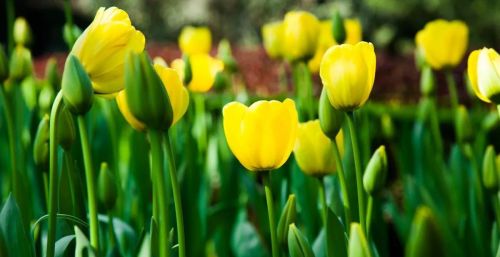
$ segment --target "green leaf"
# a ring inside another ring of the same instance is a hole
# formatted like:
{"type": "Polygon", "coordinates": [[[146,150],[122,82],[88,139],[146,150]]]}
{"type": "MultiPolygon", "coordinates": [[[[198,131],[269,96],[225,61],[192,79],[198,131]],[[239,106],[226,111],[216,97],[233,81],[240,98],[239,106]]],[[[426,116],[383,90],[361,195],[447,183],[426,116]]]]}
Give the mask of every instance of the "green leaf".
{"type": "Polygon", "coordinates": [[[4,239],[9,241],[5,241],[9,255],[9,256],[22,257],[30,257],[34,256],[33,242],[31,236],[30,238],[24,228],[21,218],[21,214],[17,204],[14,198],[10,194],[0,213],[0,226],[2,234],[4,239]]]}
{"type": "Polygon", "coordinates": [[[231,246],[236,257],[267,257],[268,255],[263,245],[262,246],[261,238],[252,224],[247,221],[244,214],[240,213],[239,221],[234,230],[232,239],[231,246]]]}
{"type": "Polygon", "coordinates": [[[289,253],[291,257],[313,257],[315,256],[309,243],[307,239],[300,231],[295,225],[293,222],[289,227],[288,236],[288,241],[289,253]]]}
{"type": "Polygon", "coordinates": [[[332,257],[347,257],[347,236],[344,231],[345,231],[344,226],[340,220],[334,212],[330,209],[328,209],[326,237],[327,247],[327,255],[325,256],[332,257]]]}
{"type": "Polygon", "coordinates": [[[75,253],[75,257],[96,257],[96,256],[92,247],[91,246],[89,241],[83,232],[76,226],[74,227],[76,239],[75,253]]]}
{"type": "Polygon", "coordinates": [[[75,251],[75,235],[69,235],[57,240],[57,241],[55,245],[55,257],[72,257],[75,251]]]}

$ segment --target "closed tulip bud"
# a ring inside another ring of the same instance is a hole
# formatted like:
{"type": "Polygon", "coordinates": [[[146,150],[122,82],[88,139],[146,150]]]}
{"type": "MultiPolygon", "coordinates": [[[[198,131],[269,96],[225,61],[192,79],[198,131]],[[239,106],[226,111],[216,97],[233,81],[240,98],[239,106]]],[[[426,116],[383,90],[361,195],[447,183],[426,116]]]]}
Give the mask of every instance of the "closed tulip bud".
{"type": "Polygon", "coordinates": [[[494,49],[488,48],[482,48],[484,49],[474,51],[469,55],[468,62],[468,74],[471,85],[477,97],[483,101],[490,103],[500,104],[500,64],[500,56],[494,49]]]}
{"type": "Polygon", "coordinates": [[[223,71],[217,73],[215,79],[214,84],[213,88],[214,86],[215,91],[220,92],[227,88],[231,85],[231,78],[229,74],[227,72],[223,71]]]}
{"type": "MultiPolygon", "coordinates": [[[[224,65],[222,61],[214,58],[207,54],[197,54],[189,56],[189,63],[186,64],[191,68],[192,77],[188,84],[188,89],[193,92],[202,93],[209,91],[213,87],[216,77],[218,73],[224,70],[224,65]]],[[[185,82],[189,76],[189,71],[185,69],[185,82]]]]}
{"type": "Polygon", "coordinates": [[[101,96],[110,98],[116,96],[117,93],[123,89],[125,85],[124,64],[126,56],[129,52],[139,53],[144,50],[145,42],[145,36],[132,25],[128,15],[124,10],[114,7],[108,8],[100,8],[97,12],[95,18],[76,41],[70,53],[77,57],[90,77],[95,94],[101,96]]]}
{"type": "Polygon", "coordinates": [[[10,60],[9,70],[11,79],[19,81],[31,75],[33,68],[31,52],[26,48],[21,45],[15,47],[10,60]]]}
{"type": "Polygon", "coordinates": [[[52,104],[55,98],[55,92],[51,85],[47,83],[43,83],[43,86],[39,94],[38,99],[38,105],[41,116],[45,114],[49,114],[52,106],[52,104]]]}
{"type": "Polygon", "coordinates": [[[76,136],[76,132],[73,117],[67,106],[66,106],[64,107],[63,107],[59,117],[58,123],[58,131],[57,140],[64,150],[69,151],[70,151],[72,145],[75,140],[76,136]]]}
{"type": "Polygon", "coordinates": [[[29,110],[31,111],[36,107],[37,101],[37,85],[39,82],[34,76],[30,76],[26,78],[21,82],[21,90],[24,101],[29,110]]]}
{"type": "Polygon", "coordinates": [[[295,225],[294,223],[293,223],[289,225],[288,238],[288,243],[289,253],[291,257],[313,257],[315,256],[309,243],[307,239],[300,231],[295,225]]]}
{"type": "Polygon", "coordinates": [[[277,169],[283,165],[289,157],[293,149],[297,137],[298,123],[298,116],[294,101],[290,99],[287,99],[282,102],[276,101],[258,101],[248,107],[238,102],[232,102],[225,105],[223,109],[223,123],[226,140],[232,152],[243,166],[251,171],[264,171],[277,169]]]}
{"type": "Polygon", "coordinates": [[[69,47],[70,48],[72,48],[76,41],[80,36],[82,33],[81,29],[77,26],[73,24],[65,23],[63,29],[63,38],[65,42],[69,47]]]}
{"type": "Polygon", "coordinates": [[[498,126],[500,122],[500,118],[498,113],[496,112],[489,112],[484,118],[481,124],[481,128],[485,131],[490,131],[498,126]]]}
{"type": "Polygon", "coordinates": [[[496,191],[498,188],[499,184],[498,179],[498,174],[499,176],[497,169],[498,169],[496,161],[497,160],[495,151],[493,145],[492,147],[491,145],[487,147],[483,160],[483,165],[482,169],[483,177],[482,175],[483,181],[483,185],[488,189],[492,191],[496,191]]]}
{"type": "Polygon", "coordinates": [[[390,115],[386,114],[383,114],[381,117],[381,123],[382,133],[386,139],[391,139],[394,137],[395,133],[393,121],[390,115]]]}
{"type": "Polygon", "coordinates": [[[369,244],[363,231],[359,223],[351,223],[350,235],[348,249],[349,257],[372,257],[372,255],[369,244]]]}
{"type": "Polygon", "coordinates": [[[344,113],[333,108],[330,102],[325,88],[323,88],[321,94],[319,104],[319,120],[323,133],[331,140],[335,140],[341,128],[345,117],[344,113]]]}
{"type": "Polygon", "coordinates": [[[161,79],[155,70],[147,53],[144,52],[139,54],[134,53],[130,53],[125,64],[125,73],[126,101],[131,114],[139,121],[149,128],[157,130],[166,131],[172,123],[173,117],[173,112],[169,97],[167,93],[164,85],[161,79]]]}
{"type": "Polygon", "coordinates": [[[446,256],[446,251],[444,247],[444,243],[435,217],[430,208],[426,207],[419,207],[417,210],[412,223],[409,237],[407,243],[405,253],[406,251],[405,257],[413,257],[446,256]]]}
{"type": "Polygon", "coordinates": [[[0,43],[0,83],[1,83],[5,80],[6,80],[9,75],[9,67],[8,60],[6,54],[4,50],[4,48],[0,43]]]}
{"type": "Polygon", "coordinates": [[[337,11],[339,10],[335,11],[332,17],[332,33],[333,37],[338,44],[342,44],[345,42],[346,38],[346,29],[344,23],[344,21],[339,11],[337,11]]]}
{"type": "Polygon", "coordinates": [[[316,49],[318,38],[318,34],[320,30],[320,22],[313,14],[303,11],[291,11],[285,15],[283,23],[283,45],[282,47],[284,56],[291,61],[311,58],[314,54],[316,49]]]}
{"type": "Polygon", "coordinates": [[[237,63],[233,56],[230,43],[227,39],[222,39],[219,43],[218,47],[217,58],[223,62],[224,66],[227,71],[232,73],[236,71],[237,69],[237,63]]]}
{"type": "Polygon", "coordinates": [[[321,62],[320,69],[320,75],[322,83],[326,90],[330,102],[335,109],[343,111],[352,111],[362,106],[368,99],[372,89],[375,77],[376,59],[374,49],[372,43],[360,42],[354,45],[347,44],[334,46],[328,49],[321,62]]]}
{"type": "Polygon", "coordinates": [[[473,133],[470,120],[469,117],[466,107],[462,105],[460,105],[457,110],[455,116],[455,132],[458,142],[464,143],[469,142],[473,139],[473,133]]]}
{"type": "Polygon", "coordinates": [[[55,58],[50,58],[47,62],[45,68],[45,78],[50,85],[55,89],[53,90],[59,90],[61,82],[61,78],[58,71],[57,67],[57,63],[55,58]]]}
{"type": "MultiPolygon", "coordinates": [[[[335,172],[336,168],[332,141],[324,134],[320,126],[319,120],[315,120],[299,124],[297,138],[294,149],[294,156],[301,170],[306,174],[312,176],[321,177],[335,172]]],[[[339,147],[339,151],[343,154],[343,135],[340,131],[334,139],[339,147]]]]}
{"type": "Polygon", "coordinates": [[[279,244],[285,248],[286,248],[287,244],[288,233],[289,229],[289,225],[295,222],[296,220],[296,213],[297,215],[296,206],[296,199],[294,194],[290,194],[292,195],[289,195],[288,199],[283,209],[278,223],[277,232],[277,239],[279,244]]]}
{"type": "Polygon", "coordinates": [[[368,194],[373,195],[381,191],[385,184],[387,175],[387,158],[386,153],[385,146],[382,145],[375,151],[370,160],[365,170],[363,177],[363,185],[365,190],[368,194]]]}
{"type": "Polygon", "coordinates": [[[427,23],[424,28],[418,32],[415,39],[417,46],[421,51],[427,63],[431,65],[431,67],[437,70],[445,68],[458,66],[467,48],[468,40],[468,28],[466,24],[461,21],[448,21],[439,19],[434,21],[427,23]]]}
{"type": "Polygon", "coordinates": [[[101,205],[105,207],[107,211],[112,210],[115,205],[117,197],[118,186],[114,176],[108,166],[104,161],[101,165],[98,178],[98,198],[101,205]]]}
{"type": "Polygon", "coordinates": [[[283,57],[282,49],[283,45],[283,23],[284,22],[280,21],[273,22],[264,24],[261,31],[262,35],[264,48],[268,56],[274,59],[283,57]]]}
{"type": "Polygon", "coordinates": [[[88,75],[85,71],[84,68],[78,59],[74,55],[70,54],[66,60],[66,61],[62,78],[62,90],[64,102],[71,112],[77,115],[81,115],[87,113],[91,108],[93,101],[93,90],[91,81],[88,75]]]}
{"type": "Polygon", "coordinates": [[[34,162],[36,165],[46,169],[48,168],[49,158],[49,116],[45,115],[40,122],[38,126],[33,145],[33,154],[34,162]]]}
{"type": "Polygon", "coordinates": [[[210,29],[207,27],[198,27],[188,26],[183,28],[181,32],[178,40],[179,46],[183,54],[188,56],[196,54],[208,54],[211,49],[211,41],[212,41],[210,29]]]}
{"type": "Polygon", "coordinates": [[[28,23],[24,17],[19,17],[15,20],[13,34],[14,41],[17,45],[21,45],[28,46],[31,42],[31,31],[30,27],[28,23]]]}
{"type": "Polygon", "coordinates": [[[436,87],[435,84],[435,78],[431,67],[427,65],[426,65],[422,67],[422,68],[420,80],[420,90],[423,95],[428,96],[432,95],[434,92],[436,87]]]}

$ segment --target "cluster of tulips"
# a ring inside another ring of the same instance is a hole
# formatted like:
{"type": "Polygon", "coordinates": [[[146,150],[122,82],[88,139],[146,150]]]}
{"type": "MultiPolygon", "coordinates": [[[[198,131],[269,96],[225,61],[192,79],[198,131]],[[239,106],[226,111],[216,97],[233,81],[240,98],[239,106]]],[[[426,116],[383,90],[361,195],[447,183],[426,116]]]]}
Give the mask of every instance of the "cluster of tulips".
{"type": "MultiPolygon", "coordinates": [[[[13,47],[9,47],[10,60],[0,48],[0,113],[5,119],[0,125],[6,136],[0,138],[0,188],[4,202],[0,215],[0,256],[172,256],[373,257],[403,254],[410,257],[439,256],[498,256],[500,252],[500,160],[490,142],[500,124],[499,113],[477,102],[469,110],[462,104],[453,69],[459,65],[468,48],[468,28],[462,21],[431,21],[415,36],[417,65],[421,73],[421,99],[416,107],[367,102],[375,82],[376,56],[373,44],[362,40],[361,23],[356,19],[344,19],[337,11],[330,20],[321,21],[308,11],[291,11],[280,21],[265,24],[262,28],[263,43],[268,56],[283,64],[285,81],[290,68],[294,88],[274,97],[253,96],[245,89],[227,39],[220,41],[216,56],[212,56],[212,36],[208,27],[184,27],[178,41],[183,56],[168,63],[160,57],[151,58],[145,50],[145,35],[135,28],[125,10],[113,7],[99,9],[92,23],[82,32],[69,20],[64,29],[64,38],[70,49],[60,79],[55,61],[48,61],[44,80],[34,77],[30,46],[31,36],[28,23],[19,17],[13,25],[13,47]],[[446,77],[450,99],[438,108],[436,89],[441,74],[446,77]],[[321,90],[316,95],[314,76],[319,76],[321,90]]],[[[465,78],[472,94],[484,102],[500,104],[500,57],[494,49],[484,48],[469,53],[465,78]]]]}

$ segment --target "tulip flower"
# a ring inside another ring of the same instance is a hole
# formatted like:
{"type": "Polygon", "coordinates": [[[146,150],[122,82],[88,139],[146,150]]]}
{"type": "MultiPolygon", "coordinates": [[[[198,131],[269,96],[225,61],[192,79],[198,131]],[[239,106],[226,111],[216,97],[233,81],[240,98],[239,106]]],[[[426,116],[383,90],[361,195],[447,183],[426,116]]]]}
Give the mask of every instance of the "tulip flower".
{"type": "MultiPolygon", "coordinates": [[[[319,176],[319,177],[330,174],[336,171],[334,152],[331,140],[324,134],[320,126],[319,120],[315,120],[299,124],[296,143],[294,149],[294,155],[300,168],[305,174],[313,176],[319,176]]],[[[336,137],[336,141],[340,149],[341,155],[343,151],[343,135],[341,131],[336,137]]]]}
{"type": "Polygon", "coordinates": [[[339,110],[346,111],[351,111],[357,109],[367,101],[374,83],[376,64],[376,59],[373,44],[365,42],[360,42],[354,45],[346,44],[334,46],[328,49],[321,62],[320,69],[320,76],[324,87],[326,88],[328,97],[333,107],[339,110]]]}
{"type": "MultiPolygon", "coordinates": [[[[322,21],[320,27],[320,32],[318,40],[318,44],[314,55],[308,63],[308,67],[312,73],[317,73],[319,70],[320,63],[324,54],[328,48],[334,45],[338,44],[335,40],[332,33],[332,23],[331,19],[326,21],[322,21]]],[[[345,19],[344,24],[346,31],[346,38],[345,43],[351,44],[355,44],[361,41],[362,35],[362,28],[359,20],[355,19],[345,19]]]]}
{"type": "MultiPolygon", "coordinates": [[[[189,95],[187,89],[183,86],[180,78],[176,70],[167,67],[159,63],[155,63],[154,68],[161,80],[167,92],[173,112],[173,118],[171,126],[173,126],[185,113],[189,104],[189,95]]],[[[123,90],[117,95],[116,100],[120,111],[127,122],[135,129],[139,131],[143,131],[146,129],[146,125],[134,116],[131,112],[127,104],[126,95],[126,90],[123,90]]]]}
{"type": "Polygon", "coordinates": [[[473,89],[478,98],[488,103],[494,102],[496,104],[500,104],[500,56],[494,49],[488,48],[482,48],[484,49],[474,51],[469,55],[468,62],[468,75],[473,89]]]}
{"type": "Polygon", "coordinates": [[[243,166],[251,171],[260,171],[273,170],[280,167],[285,163],[292,151],[296,141],[298,125],[298,115],[296,110],[294,100],[287,99],[282,102],[276,101],[258,101],[248,107],[238,102],[232,102],[225,105],[223,109],[223,122],[226,139],[230,149],[243,166]]]}
{"type": "Polygon", "coordinates": [[[435,69],[439,70],[444,68],[457,66],[460,62],[467,48],[468,42],[468,28],[466,24],[461,21],[448,21],[440,19],[427,23],[424,28],[417,33],[416,38],[416,42],[417,46],[423,55],[428,64],[435,69]]]}
{"type": "Polygon", "coordinates": [[[181,50],[184,54],[189,56],[197,54],[208,54],[211,49],[211,33],[208,27],[196,27],[188,26],[183,28],[181,32],[178,40],[179,46],[181,50]]]}
{"type": "Polygon", "coordinates": [[[316,49],[318,38],[318,34],[320,30],[320,23],[314,15],[308,12],[302,11],[291,11],[286,14],[283,23],[283,54],[291,61],[312,57],[316,49]]]}
{"type": "Polygon", "coordinates": [[[266,23],[262,28],[262,35],[264,47],[267,53],[271,58],[276,59],[282,57],[283,37],[283,21],[275,21],[277,22],[266,23]]]}
{"type": "Polygon", "coordinates": [[[124,65],[126,54],[131,51],[138,53],[144,51],[145,39],[143,34],[132,26],[128,14],[124,11],[115,7],[105,9],[100,7],[93,21],[76,41],[71,52],[74,55],[79,59],[91,79],[95,94],[111,97],[123,89],[125,84],[124,79],[124,65]]]}
{"type": "Polygon", "coordinates": [[[224,65],[222,61],[212,57],[207,54],[197,54],[189,56],[192,77],[188,85],[188,89],[193,92],[198,92],[202,93],[206,92],[210,90],[214,84],[216,77],[217,73],[222,71],[224,69],[224,65]]]}

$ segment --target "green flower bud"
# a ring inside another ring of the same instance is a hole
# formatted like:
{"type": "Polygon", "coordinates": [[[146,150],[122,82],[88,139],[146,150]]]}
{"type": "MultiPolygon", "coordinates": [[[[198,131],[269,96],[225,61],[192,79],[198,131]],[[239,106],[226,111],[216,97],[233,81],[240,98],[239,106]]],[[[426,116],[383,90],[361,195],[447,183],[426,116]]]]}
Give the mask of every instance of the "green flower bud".
{"type": "Polygon", "coordinates": [[[432,99],[428,98],[421,98],[418,107],[417,120],[420,122],[425,123],[427,120],[429,116],[434,110],[432,99]]]}
{"type": "Polygon", "coordinates": [[[189,85],[192,79],[192,73],[191,62],[189,56],[185,55],[183,57],[184,64],[185,62],[184,69],[184,82],[183,80],[184,85],[189,85]]]}
{"type": "Polygon", "coordinates": [[[22,81],[21,86],[21,90],[23,98],[29,110],[33,110],[35,107],[37,103],[37,83],[38,83],[35,77],[33,76],[29,76],[22,81]]]}
{"type": "Polygon", "coordinates": [[[90,109],[93,102],[93,90],[90,78],[84,69],[78,58],[71,54],[70,54],[66,60],[65,66],[62,79],[62,90],[64,102],[71,112],[77,115],[86,114],[90,109]]]}
{"type": "Polygon", "coordinates": [[[291,257],[314,257],[314,255],[311,247],[307,239],[306,238],[295,225],[294,223],[293,223],[289,225],[288,237],[288,241],[289,253],[291,257]]]}
{"type": "Polygon", "coordinates": [[[0,44],[0,84],[8,78],[9,74],[9,68],[8,61],[3,45],[0,44]]]}
{"type": "Polygon", "coordinates": [[[10,60],[10,64],[9,68],[10,72],[10,77],[14,80],[19,80],[19,81],[32,74],[33,67],[32,63],[32,59],[31,52],[26,48],[21,45],[15,47],[10,60]]]}
{"type": "Polygon", "coordinates": [[[372,257],[372,254],[364,232],[363,232],[359,223],[351,223],[351,228],[350,230],[351,232],[349,240],[348,250],[349,254],[349,257],[372,257]]]}
{"type": "Polygon", "coordinates": [[[283,209],[278,223],[277,232],[277,236],[278,242],[281,246],[286,247],[287,245],[287,241],[288,235],[289,225],[295,222],[296,220],[296,199],[294,194],[290,194],[292,195],[289,195],[288,199],[283,209]]]}
{"type": "Polygon", "coordinates": [[[18,45],[26,45],[26,46],[30,44],[32,36],[31,35],[31,31],[30,27],[28,23],[24,17],[18,17],[15,21],[13,34],[14,42],[18,45]]]}
{"type": "Polygon", "coordinates": [[[72,114],[71,113],[67,106],[64,106],[61,111],[58,122],[58,136],[57,134],[59,144],[61,145],[64,150],[69,151],[76,137],[76,131],[72,114]]]}
{"type": "Polygon", "coordinates": [[[33,153],[34,163],[39,166],[45,169],[48,168],[49,158],[49,116],[45,115],[40,122],[38,126],[33,145],[33,153]]]}
{"type": "Polygon", "coordinates": [[[415,51],[415,65],[419,71],[420,70],[424,69],[427,66],[429,66],[426,61],[423,51],[421,48],[416,48],[415,51]]]}
{"type": "Polygon", "coordinates": [[[60,76],[58,72],[56,59],[54,58],[50,58],[47,62],[45,68],[45,80],[52,86],[55,91],[59,91],[61,84],[61,80],[60,76]]]}
{"type": "Polygon", "coordinates": [[[52,104],[55,98],[55,92],[53,88],[47,83],[42,83],[44,84],[39,94],[38,99],[38,104],[40,112],[40,115],[43,116],[44,114],[48,114],[50,113],[52,104]]]}
{"type": "Polygon", "coordinates": [[[224,39],[219,42],[218,48],[217,59],[219,59],[223,61],[224,65],[224,70],[226,70],[230,72],[231,73],[235,72],[237,69],[237,63],[233,56],[230,43],[227,39],[224,39]]]}
{"type": "Polygon", "coordinates": [[[405,257],[418,257],[441,256],[446,256],[443,242],[439,228],[435,217],[430,208],[426,207],[419,207],[417,210],[413,220],[405,251],[406,252],[405,257]]]}
{"type": "Polygon", "coordinates": [[[383,114],[381,117],[381,124],[382,132],[385,138],[391,139],[393,138],[395,133],[394,130],[394,125],[391,116],[387,114],[383,114]]]}
{"type": "Polygon", "coordinates": [[[489,112],[484,118],[481,124],[482,129],[485,131],[490,131],[496,127],[498,126],[500,120],[499,113],[495,111],[496,112],[489,112]]]}
{"type": "Polygon", "coordinates": [[[156,72],[147,53],[144,52],[139,54],[135,53],[130,53],[125,62],[125,78],[126,98],[128,106],[132,114],[148,128],[165,131],[169,129],[173,119],[173,113],[168,94],[160,78],[156,72]]]}
{"type": "Polygon", "coordinates": [[[466,142],[470,142],[473,138],[473,133],[468,113],[466,108],[462,105],[460,105],[457,110],[455,118],[455,131],[457,140],[462,143],[466,142]]]}
{"type": "Polygon", "coordinates": [[[102,162],[98,178],[98,197],[100,204],[105,207],[108,211],[112,209],[116,203],[118,187],[114,177],[107,164],[108,163],[102,162]]]}
{"type": "Polygon", "coordinates": [[[382,145],[375,151],[370,160],[365,170],[363,178],[363,185],[366,192],[371,195],[374,195],[380,191],[384,186],[386,181],[387,173],[387,159],[386,155],[385,146],[382,145]]]}
{"type": "Polygon", "coordinates": [[[320,98],[319,105],[319,119],[321,128],[325,135],[327,135],[331,140],[335,140],[336,137],[342,127],[343,122],[345,117],[344,113],[340,111],[335,109],[331,104],[329,100],[327,95],[326,88],[323,87],[320,98]]]}
{"type": "Polygon", "coordinates": [[[497,164],[496,160],[497,160],[495,151],[493,146],[489,145],[486,150],[483,160],[483,164],[482,169],[483,175],[482,177],[483,181],[483,185],[488,189],[492,191],[496,191],[498,188],[498,179],[497,164]]]}
{"type": "Polygon", "coordinates": [[[221,71],[223,72],[218,72],[215,77],[214,85],[213,86],[215,90],[215,91],[220,92],[227,88],[231,84],[231,80],[230,76],[227,72],[221,71]]]}
{"type": "Polygon", "coordinates": [[[436,86],[435,78],[431,67],[427,65],[426,65],[422,67],[420,79],[420,90],[423,95],[428,96],[432,95],[434,93],[436,86]]]}
{"type": "Polygon", "coordinates": [[[345,42],[346,38],[346,31],[344,22],[343,18],[338,10],[336,10],[333,15],[332,18],[332,33],[333,37],[338,44],[342,44],[345,42]]]}
{"type": "Polygon", "coordinates": [[[64,40],[70,49],[71,49],[78,38],[82,33],[81,29],[77,26],[73,24],[73,25],[66,23],[63,28],[63,36],[64,40]]]}

